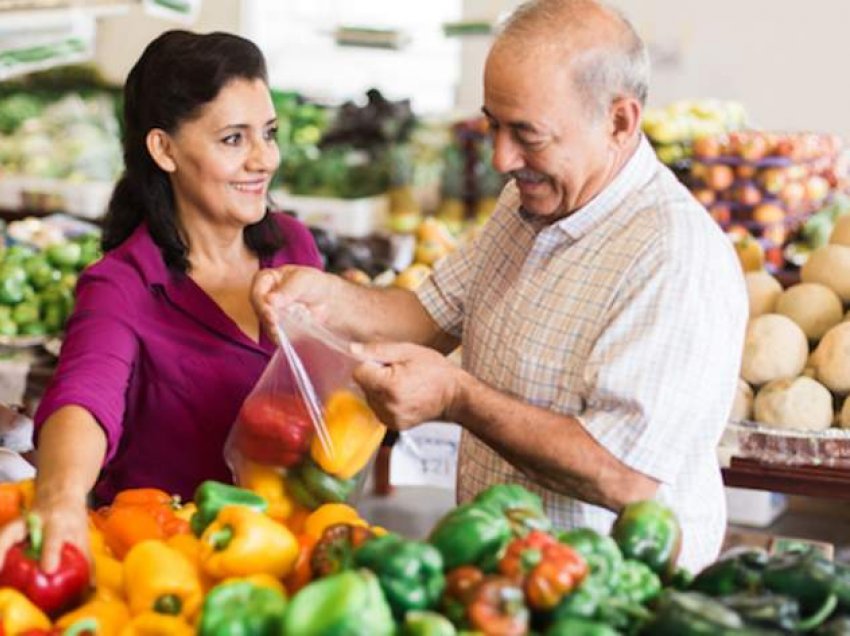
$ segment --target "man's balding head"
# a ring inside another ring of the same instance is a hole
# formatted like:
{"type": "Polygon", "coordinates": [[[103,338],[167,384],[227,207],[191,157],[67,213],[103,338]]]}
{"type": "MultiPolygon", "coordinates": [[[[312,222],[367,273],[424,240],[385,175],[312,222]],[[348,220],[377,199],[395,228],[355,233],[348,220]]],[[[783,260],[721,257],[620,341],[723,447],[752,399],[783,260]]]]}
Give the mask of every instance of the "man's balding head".
{"type": "Polygon", "coordinates": [[[618,11],[593,0],[531,0],[519,6],[504,23],[493,47],[493,53],[509,47],[523,52],[524,57],[530,54],[545,56],[541,60],[570,71],[566,78],[571,80],[589,111],[595,116],[603,115],[614,100],[624,96],[635,97],[643,107],[647,97],[649,77],[649,60],[645,45],[628,20],[618,11]]]}

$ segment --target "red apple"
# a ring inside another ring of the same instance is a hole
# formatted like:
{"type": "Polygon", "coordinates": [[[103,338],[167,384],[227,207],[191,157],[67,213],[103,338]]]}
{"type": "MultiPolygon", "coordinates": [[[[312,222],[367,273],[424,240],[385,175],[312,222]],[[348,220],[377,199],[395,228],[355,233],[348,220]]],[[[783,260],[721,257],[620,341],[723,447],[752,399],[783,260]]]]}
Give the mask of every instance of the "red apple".
{"type": "Polygon", "coordinates": [[[818,202],[824,199],[829,194],[830,188],[829,182],[826,178],[816,175],[812,175],[805,182],[805,186],[806,198],[811,202],[818,202]]]}
{"type": "Polygon", "coordinates": [[[715,191],[709,188],[698,188],[692,191],[693,196],[704,206],[708,208],[716,201],[716,195],[715,191]]]}
{"type": "Polygon", "coordinates": [[[761,187],[768,193],[776,195],[781,191],[787,181],[787,173],[785,168],[768,168],[759,172],[757,180],[761,187]]]}
{"type": "Polygon", "coordinates": [[[724,225],[731,222],[731,210],[728,204],[724,203],[715,203],[708,208],[710,216],[719,224],[724,225]]]}
{"type": "Polygon", "coordinates": [[[768,145],[764,136],[758,132],[754,132],[749,135],[741,139],[737,149],[737,155],[743,159],[754,162],[760,160],[766,156],[768,152],[768,145]]]}
{"type": "Polygon", "coordinates": [[[750,206],[750,207],[758,205],[762,200],[762,194],[758,187],[751,183],[744,183],[734,188],[733,196],[735,200],[743,205],[750,206]]]}
{"type": "Polygon", "coordinates": [[[785,219],[786,213],[785,209],[773,203],[761,203],[753,210],[752,215],[753,220],[759,223],[766,225],[780,223],[785,219]]]}
{"type": "Polygon", "coordinates": [[[782,189],[779,194],[779,197],[789,211],[797,211],[800,207],[806,196],[805,186],[798,181],[789,181],[782,189]]]}
{"type": "Polygon", "coordinates": [[[701,158],[715,158],[721,154],[721,142],[719,138],[715,136],[702,136],[694,139],[692,143],[692,150],[694,155],[701,158]]]}
{"type": "Polygon", "coordinates": [[[741,164],[736,167],[735,171],[737,178],[742,179],[751,179],[755,177],[757,171],[757,167],[753,165],[749,164],[741,164]]]}

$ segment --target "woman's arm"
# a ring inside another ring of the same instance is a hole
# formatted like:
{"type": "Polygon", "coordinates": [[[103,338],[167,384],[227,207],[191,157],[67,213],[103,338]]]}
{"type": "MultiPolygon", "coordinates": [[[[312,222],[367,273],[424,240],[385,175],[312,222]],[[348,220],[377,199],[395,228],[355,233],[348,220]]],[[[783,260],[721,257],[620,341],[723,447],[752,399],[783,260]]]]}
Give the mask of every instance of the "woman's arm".
{"type": "MultiPolygon", "coordinates": [[[[95,483],[106,453],[106,436],[94,417],[82,407],[70,405],[61,407],[49,417],[40,430],[37,458],[37,471],[34,510],[42,519],[44,526],[44,540],[41,564],[48,573],[57,567],[61,546],[66,542],[72,543],[88,555],[89,551],[88,524],[86,510],[86,498],[95,483]]],[[[25,537],[26,529],[23,520],[17,520],[0,529],[0,568],[8,548],[25,537]]]]}

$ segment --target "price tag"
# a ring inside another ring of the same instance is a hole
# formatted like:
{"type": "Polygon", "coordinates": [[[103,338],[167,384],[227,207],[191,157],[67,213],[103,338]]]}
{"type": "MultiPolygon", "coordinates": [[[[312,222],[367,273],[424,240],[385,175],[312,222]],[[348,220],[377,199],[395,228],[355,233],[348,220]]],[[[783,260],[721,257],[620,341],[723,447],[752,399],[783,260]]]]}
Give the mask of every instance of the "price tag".
{"type": "Polygon", "coordinates": [[[454,424],[434,422],[424,424],[400,434],[399,439],[393,447],[390,466],[390,480],[393,486],[429,486],[454,490],[460,441],[460,427],[454,424]]]}

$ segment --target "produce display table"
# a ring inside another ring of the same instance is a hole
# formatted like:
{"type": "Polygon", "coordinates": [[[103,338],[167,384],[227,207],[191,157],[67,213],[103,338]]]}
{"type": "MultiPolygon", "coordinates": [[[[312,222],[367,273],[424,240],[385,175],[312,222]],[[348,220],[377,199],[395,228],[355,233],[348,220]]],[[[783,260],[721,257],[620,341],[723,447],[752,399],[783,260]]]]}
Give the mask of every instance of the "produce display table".
{"type": "Polygon", "coordinates": [[[794,466],[762,463],[754,460],[733,457],[728,468],[722,470],[725,486],[753,489],[822,498],[850,500],[850,469],[825,466],[794,466]]]}

